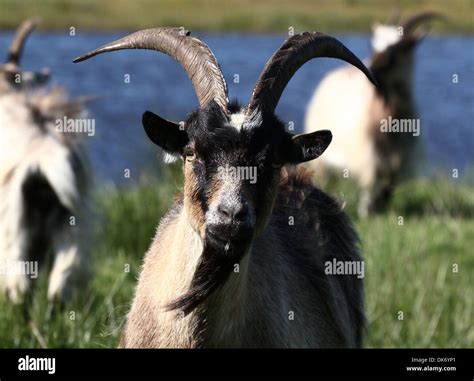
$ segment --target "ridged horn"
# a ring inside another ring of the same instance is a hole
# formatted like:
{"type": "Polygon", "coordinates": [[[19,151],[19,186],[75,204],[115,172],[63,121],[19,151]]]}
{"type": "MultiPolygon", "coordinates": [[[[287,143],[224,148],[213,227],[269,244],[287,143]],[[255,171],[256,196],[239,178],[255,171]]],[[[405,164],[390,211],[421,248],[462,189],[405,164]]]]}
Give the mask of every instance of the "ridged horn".
{"type": "Polygon", "coordinates": [[[287,84],[300,67],[313,58],[322,57],[337,58],[345,61],[360,69],[372,83],[376,85],[376,81],[372,74],[358,58],[343,44],[336,39],[318,32],[307,32],[289,37],[283,44],[272,56],[267,62],[256,84],[246,112],[250,115],[258,108],[264,113],[273,113],[287,84]]]}
{"type": "Polygon", "coordinates": [[[190,36],[190,32],[181,28],[154,28],[136,32],[118,40],[107,44],[101,47],[75,59],[74,62],[80,62],[100,54],[117,50],[130,49],[142,49],[155,50],[167,54],[181,65],[191,80],[201,107],[205,106],[209,101],[214,100],[223,110],[227,110],[228,100],[226,83],[219,65],[215,57],[208,46],[198,39],[190,36]]]}

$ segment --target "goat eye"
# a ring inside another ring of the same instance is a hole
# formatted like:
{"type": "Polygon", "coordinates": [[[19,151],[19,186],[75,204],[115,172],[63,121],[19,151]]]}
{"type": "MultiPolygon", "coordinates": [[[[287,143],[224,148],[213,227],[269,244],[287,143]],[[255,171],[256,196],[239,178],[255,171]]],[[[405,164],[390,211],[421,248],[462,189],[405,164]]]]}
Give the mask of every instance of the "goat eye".
{"type": "Polygon", "coordinates": [[[186,148],[183,153],[184,158],[188,161],[192,161],[196,158],[196,154],[195,151],[190,148],[186,148]]]}

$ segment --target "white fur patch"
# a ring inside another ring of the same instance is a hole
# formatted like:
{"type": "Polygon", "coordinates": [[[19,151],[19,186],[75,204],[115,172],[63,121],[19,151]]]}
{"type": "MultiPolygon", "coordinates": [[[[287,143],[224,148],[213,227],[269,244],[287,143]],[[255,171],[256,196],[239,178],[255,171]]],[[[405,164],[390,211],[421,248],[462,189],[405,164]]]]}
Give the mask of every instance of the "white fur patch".
{"type": "Polygon", "coordinates": [[[229,125],[233,127],[238,130],[240,130],[244,124],[247,119],[247,115],[244,112],[240,111],[242,112],[232,114],[230,117],[230,120],[229,125]]]}
{"type": "Polygon", "coordinates": [[[233,127],[239,131],[243,128],[248,129],[256,128],[262,124],[262,117],[261,113],[257,108],[250,116],[245,113],[245,111],[241,111],[237,113],[231,114],[230,119],[229,126],[233,127]]]}
{"type": "Polygon", "coordinates": [[[158,153],[158,157],[166,164],[171,164],[175,162],[179,159],[179,155],[177,154],[170,153],[160,148],[159,147],[158,153]]]}
{"type": "Polygon", "coordinates": [[[400,35],[399,27],[397,26],[378,24],[373,25],[373,32],[371,42],[372,47],[375,52],[381,52],[385,50],[390,46],[400,41],[402,35],[400,35]]]}

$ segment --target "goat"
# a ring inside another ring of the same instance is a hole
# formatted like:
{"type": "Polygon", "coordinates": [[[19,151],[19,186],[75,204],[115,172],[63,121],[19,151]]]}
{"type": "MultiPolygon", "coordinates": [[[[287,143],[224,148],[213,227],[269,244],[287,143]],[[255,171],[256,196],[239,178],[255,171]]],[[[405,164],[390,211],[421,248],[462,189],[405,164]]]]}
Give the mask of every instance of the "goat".
{"type": "Polygon", "coordinates": [[[414,58],[414,49],[426,34],[416,31],[417,25],[438,16],[433,13],[422,13],[408,19],[403,23],[401,28],[394,25],[375,25],[372,40],[373,53],[368,66],[374,75],[379,85],[376,89],[359,72],[348,66],[334,70],[324,77],[309,103],[305,118],[305,132],[312,132],[319,128],[330,129],[334,135],[333,144],[321,161],[311,164],[317,173],[324,173],[324,169],[332,168],[346,170],[345,175],[356,179],[361,189],[358,211],[362,217],[385,208],[397,183],[414,172],[413,159],[418,150],[419,121],[415,120],[416,113],[412,91],[414,58]],[[408,124],[410,128],[390,128],[392,122],[404,125],[408,124]]]}
{"type": "Polygon", "coordinates": [[[36,21],[30,20],[20,26],[11,46],[7,61],[0,69],[0,150],[1,154],[0,175],[0,290],[14,303],[25,303],[25,296],[31,296],[39,268],[43,268],[52,261],[48,286],[48,299],[52,302],[64,303],[70,298],[74,283],[87,279],[87,254],[85,247],[87,232],[85,219],[90,176],[84,150],[79,138],[72,133],[57,130],[56,121],[65,118],[74,118],[84,114],[83,99],[69,101],[65,90],[57,87],[48,89],[39,87],[47,80],[49,73],[26,73],[18,66],[26,38],[36,25],[36,21]]]}
{"type": "Polygon", "coordinates": [[[39,23],[39,19],[29,19],[22,23],[17,30],[9,49],[8,55],[6,61],[2,66],[0,63],[0,93],[10,90],[14,87],[17,89],[30,88],[44,84],[48,81],[50,76],[49,69],[44,68],[39,72],[30,72],[21,70],[19,64],[26,39],[39,23]]]}
{"type": "Polygon", "coordinates": [[[184,192],[179,194],[160,224],[150,248],[145,257],[132,306],[121,338],[120,347],[355,347],[361,345],[364,325],[363,282],[353,276],[332,276],[325,274],[325,261],[361,261],[356,232],[337,202],[312,185],[308,172],[291,166],[319,157],[330,143],[332,135],[328,130],[294,136],[286,131],[274,112],[283,91],[294,73],[307,61],[316,57],[332,57],[342,59],[356,66],[372,79],[370,72],[344,45],[335,39],[316,32],[291,36],[268,61],[256,84],[249,104],[245,107],[228,100],[226,83],[218,63],[208,46],[188,32],[177,28],[156,28],[137,32],[73,60],[78,62],[102,53],[123,49],[148,49],[164,52],[180,64],[191,78],[200,106],[181,124],[166,120],[148,111],[144,113],[142,122],[148,137],[168,154],[183,158],[184,192]],[[258,181],[248,181],[242,173],[239,169],[255,169],[258,181]]]}

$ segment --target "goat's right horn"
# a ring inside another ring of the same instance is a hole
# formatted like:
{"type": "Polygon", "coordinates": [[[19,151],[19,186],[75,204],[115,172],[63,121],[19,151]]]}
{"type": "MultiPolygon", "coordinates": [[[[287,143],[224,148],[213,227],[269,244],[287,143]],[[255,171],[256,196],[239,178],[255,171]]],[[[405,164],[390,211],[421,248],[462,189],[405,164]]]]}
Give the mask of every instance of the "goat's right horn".
{"type": "Polygon", "coordinates": [[[18,27],[16,33],[12,42],[10,46],[6,63],[8,63],[18,66],[26,40],[29,35],[36,27],[39,23],[40,20],[37,18],[33,18],[25,21],[18,27]]]}
{"type": "Polygon", "coordinates": [[[228,100],[226,83],[219,65],[215,57],[208,46],[198,39],[190,36],[190,32],[181,28],[154,28],[136,32],[123,38],[105,45],[97,49],[75,59],[74,62],[80,62],[102,53],[118,50],[129,49],[146,49],[159,51],[168,55],[180,64],[186,72],[193,84],[199,103],[201,107],[205,106],[209,101],[213,100],[225,111],[227,110],[228,100]]]}
{"type": "Polygon", "coordinates": [[[404,35],[408,36],[410,34],[415,30],[417,26],[425,22],[427,22],[434,19],[444,19],[444,16],[436,12],[422,12],[411,17],[406,20],[405,21],[402,25],[404,31],[404,35]]]}

